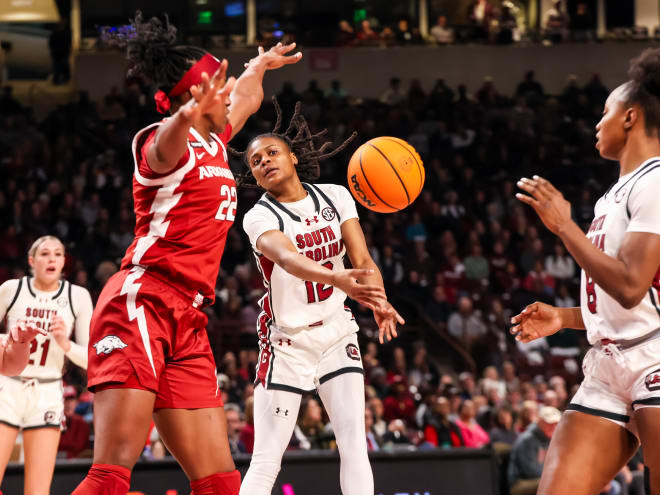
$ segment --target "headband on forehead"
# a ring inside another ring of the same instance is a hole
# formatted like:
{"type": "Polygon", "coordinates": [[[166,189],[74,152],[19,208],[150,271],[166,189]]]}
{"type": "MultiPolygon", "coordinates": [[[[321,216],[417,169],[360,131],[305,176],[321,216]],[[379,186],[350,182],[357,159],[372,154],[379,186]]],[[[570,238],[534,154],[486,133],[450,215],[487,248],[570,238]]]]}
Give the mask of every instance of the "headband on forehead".
{"type": "Polygon", "coordinates": [[[171,105],[170,98],[178,96],[189,90],[193,86],[200,84],[202,81],[202,74],[206,73],[211,77],[217,71],[221,64],[219,60],[212,55],[207,53],[190,68],[170,92],[166,94],[163,90],[158,90],[154,96],[158,112],[164,114],[170,109],[171,105]]]}

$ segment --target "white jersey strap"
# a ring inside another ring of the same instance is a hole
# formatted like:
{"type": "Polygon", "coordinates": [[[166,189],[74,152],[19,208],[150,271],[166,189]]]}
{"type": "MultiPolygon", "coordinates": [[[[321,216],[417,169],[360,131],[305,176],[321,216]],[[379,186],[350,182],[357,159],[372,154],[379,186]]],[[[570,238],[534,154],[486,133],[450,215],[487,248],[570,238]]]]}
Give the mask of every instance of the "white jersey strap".
{"type": "Polygon", "coordinates": [[[74,321],[74,325],[75,327],[76,314],[73,306],[72,289],[72,285],[69,281],[68,286],[68,291],[69,305],[74,321]]]}
{"type": "Polygon", "coordinates": [[[278,201],[273,196],[268,193],[267,192],[264,196],[267,200],[279,209],[288,215],[293,221],[301,222],[301,218],[297,215],[292,212],[278,201]]]}
{"type": "Polygon", "coordinates": [[[644,171],[640,174],[636,174],[637,176],[635,180],[632,184],[630,188],[626,202],[626,212],[629,219],[631,218],[631,214],[629,208],[629,199],[635,186],[640,179],[647,174],[660,167],[660,160],[658,160],[648,164],[648,165],[644,167],[644,171]]]}
{"type": "MultiPolygon", "coordinates": [[[[334,204],[324,192],[317,186],[313,184],[302,184],[308,190],[315,200],[315,205],[318,205],[318,201],[313,193],[314,190],[321,196],[328,205],[335,213],[340,224],[341,222],[341,217],[338,210],[334,205],[334,204]]],[[[318,212],[318,206],[317,209],[318,212]]]]}
{"type": "Polygon", "coordinates": [[[21,291],[22,286],[24,277],[20,279],[19,279],[17,287],[15,294],[7,308],[5,315],[6,313],[7,315],[17,300],[21,291]]]}
{"type": "Polygon", "coordinates": [[[267,208],[275,215],[278,220],[279,228],[280,232],[284,232],[284,224],[283,220],[281,216],[268,202],[263,200],[260,200],[256,203],[267,208]]]}

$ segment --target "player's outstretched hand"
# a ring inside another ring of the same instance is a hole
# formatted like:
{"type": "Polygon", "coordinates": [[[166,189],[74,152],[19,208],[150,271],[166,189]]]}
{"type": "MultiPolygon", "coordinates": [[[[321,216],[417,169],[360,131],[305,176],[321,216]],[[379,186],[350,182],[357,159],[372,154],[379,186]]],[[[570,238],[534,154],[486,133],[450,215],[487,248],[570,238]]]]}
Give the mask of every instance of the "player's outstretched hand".
{"type": "Polygon", "coordinates": [[[386,298],[385,292],[382,287],[375,285],[368,285],[359,283],[357,279],[373,274],[373,269],[344,269],[333,272],[333,281],[332,285],[342,290],[351,298],[363,305],[373,310],[380,304],[380,300],[386,298]]]}
{"type": "Polygon", "coordinates": [[[540,176],[534,175],[532,179],[522,178],[517,182],[518,187],[529,194],[516,193],[516,199],[533,207],[539,217],[548,229],[555,234],[559,234],[563,228],[571,222],[571,205],[555,187],[548,181],[540,176]]]}
{"type": "Polygon", "coordinates": [[[53,337],[57,343],[65,352],[69,351],[71,347],[71,343],[69,339],[68,330],[64,321],[62,317],[58,315],[52,317],[49,329],[53,337]]]}
{"type": "Polygon", "coordinates": [[[397,337],[398,335],[396,327],[397,323],[402,325],[406,322],[388,301],[383,299],[373,310],[375,320],[379,329],[379,341],[382,345],[386,341],[388,342],[397,337]]]}
{"type": "Polygon", "coordinates": [[[202,82],[198,85],[191,87],[190,90],[193,98],[183,105],[180,110],[188,121],[193,121],[212,110],[211,109],[217,105],[226,105],[228,99],[236,81],[234,77],[226,78],[227,64],[227,60],[223,59],[220,66],[216,72],[211,77],[206,73],[202,73],[202,82]]]}
{"type": "Polygon", "coordinates": [[[540,338],[554,334],[562,328],[562,319],[560,314],[558,308],[539,302],[535,302],[528,306],[519,314],[511,318],[512,327],[510,331],[515,337],[516,340],[523,343],[527,343],[540,338]]]}
{"type": "Polygon", "coordinates": [[[297,63],[302,58],[302,54],[300,51],[292,55],[286,55],[296,47],[296,42],[284,45],[281,42],[266,51],[260,45],[258,48],[258,55],[243,65],[247,68],[252,65],[264,64],[266,70],[274,70],[286,65],[297,63]]]}
{"type": "Polygon", "coordinates": [[[31,342],[38,334],[45,335],[47,332],[37,327],[33,322],[25,320],[17,320],[9,329],[9,333],[12,341],[16,343],[22,344],[31,342]]]}

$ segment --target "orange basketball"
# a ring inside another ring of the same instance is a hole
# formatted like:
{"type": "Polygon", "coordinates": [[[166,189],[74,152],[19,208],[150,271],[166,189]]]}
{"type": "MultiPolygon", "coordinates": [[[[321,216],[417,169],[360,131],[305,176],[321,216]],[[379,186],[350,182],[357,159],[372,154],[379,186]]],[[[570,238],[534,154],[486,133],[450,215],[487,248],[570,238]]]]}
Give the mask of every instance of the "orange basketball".
{"type": "Polygon", "coordinates": [[[368,209],[382,213],[389,213],[402,210],[414,201],[420,193],[423,187],[425,179],[425,172],[421,158],[414,148],[405,141],[394,137],[387,137],[383,136],[372,139],[359,147],[352,156],[348,168],[347,176],[349,189],[357,201],[368,209]]]}

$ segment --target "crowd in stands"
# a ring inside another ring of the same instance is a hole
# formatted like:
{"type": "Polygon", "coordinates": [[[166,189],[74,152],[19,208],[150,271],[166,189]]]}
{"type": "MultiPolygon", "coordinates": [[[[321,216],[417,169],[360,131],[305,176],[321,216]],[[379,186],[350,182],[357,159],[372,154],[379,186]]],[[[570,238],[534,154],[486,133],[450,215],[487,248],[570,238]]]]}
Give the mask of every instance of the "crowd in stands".
{"type": "Polygon", "coordinates": [[[426,36],[422,35],[419,28],[407,18],[401,18],[392,24],[383,24],[375,17],[363,19],[355,26],[345,19],[339,22],[336,44],[340,46],[395,46],[431,44],[442,45],[454,43],[485,43],[510,44],[524,39],[549,43],[559,43],[565,41],[590,41],[595,39],[595,18],[590,11],[588,2],[578,2],[573,16],[568,15],[564,2],[557,0],[553,1],[552,6],[541,15],[540,29],[530,29],[526,24],[524,8],[519,2],[505,1],[496,7],[488,0],[476,0],[470,4],[466,13],[466,21],[451,25],[446,15],[438,15],[426,36]]]}
{"type": "MultiPolygon", "coordinates": [[[[360,209],[362,227],[393,304],[411,305],[399,340],[383,346],[376,342],[374,321],[366,309],[351,305],[362,329],[360,336],[367,388],[366,437],[370,451],[492,446],[504,452],[503,479],[515,493],[525,493],[527,481],[537,479],[550,435],[580,380],[580,360],[586,344],[583,332],[564,330],[551,337],[522,346],[508,332],[510,317],[535,299],[561,306],[575,306],[579,300],[579,270],[564,249],[543,227],[533,213],[514,198],[517,178],[539,173],[552,181],[572,203],[575,220],[584,228],[592,221],[594,201],[619,174],[615,164],[601,160],[594,149],[595,127],[608,92],[596,74],[583,85],[572,75],[560,95],[548,95],[531,71],[523,77],[514,94],[502,94],[488,77],[480,88],[450,87],[441,78],[426,89],[419,81],[394,78],[378,99],[356,99],[346,94],[338,80],[324,90],[314,80],[302,89],[286,83],[277,97],[288,119],[296,101],[302,101],[302,110],[313,131],[328,128],[327,138],[339,144],[355,129],[360,135],[355,145],[323,164],[321,182],[345,183],[346,164],[354,147],[375,136],[388,135],[404,138],[418,150],[426,167],[426,185],[415,203],[398,214],[384,215],[360,209]],[[439,348],[464,350],[472,361],[462,361],[449,352],[430,352],[439,348]]],[[[117,267],[133,236],[131,137],[140,127],[160,119],[154,108],[151,89],[133,79],[95,103],[84,94],[39,121],[5,89],[0,99],[0,172],[5,179],[0,184],[0,282],[27,274],[26,252],[33,239],[46,233],[59,236],[67,247],[66,277],[97,295],[117,267]]],[[[254,436],[252,395],[257,357],[256,322],[259,298],[264,291],[246,236],[240,227],[243,213],[260,197],[260,190],[240,190],[236,225],[229,233],[208,328],[218,367],[218,378],[226,408],[232,451],[251,453],[254,436]]],[[[89,455],[93,396],[85,390],[85,376],[74,367],[67,372],[66,405],[67,429],[62,438],[62,457],[89,455]]],[[[290,449],[331,449],[335,447],[333,432],[318,397],[312,395],[304,399],[290,449]]],[[[250,136],[272,129],[275,117],[273,105],[266,103],[231,145],[242,150],[250,136]]],[[[614,495],[639,485],[640,463],[638,458],[602,491],[614,495]]],[[[168,454],[154,429],[144,457],[158,458],[168,454]]]]}

